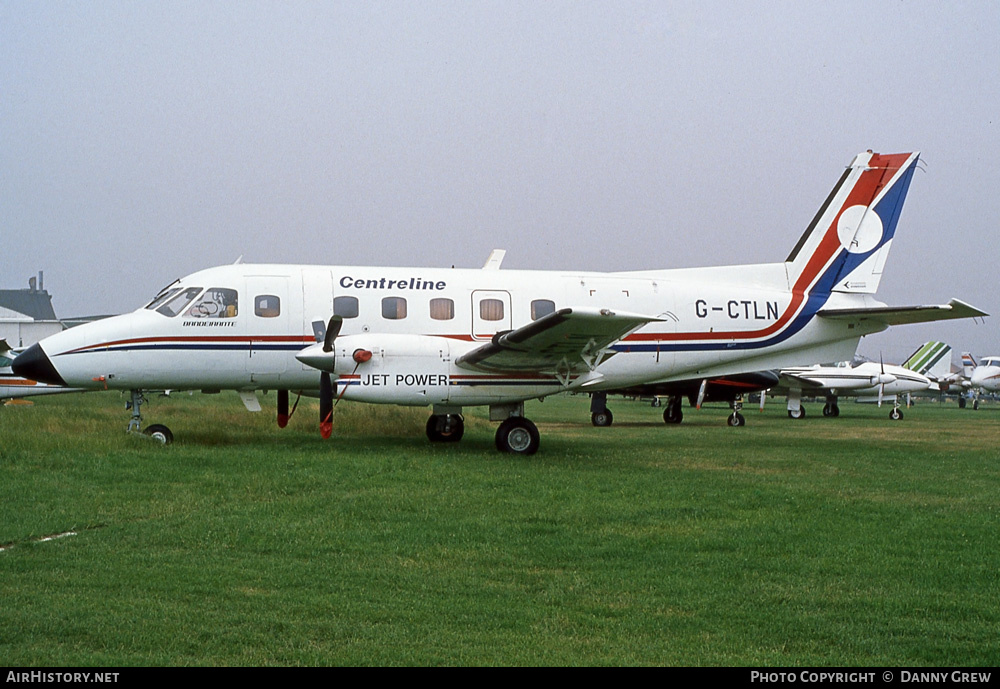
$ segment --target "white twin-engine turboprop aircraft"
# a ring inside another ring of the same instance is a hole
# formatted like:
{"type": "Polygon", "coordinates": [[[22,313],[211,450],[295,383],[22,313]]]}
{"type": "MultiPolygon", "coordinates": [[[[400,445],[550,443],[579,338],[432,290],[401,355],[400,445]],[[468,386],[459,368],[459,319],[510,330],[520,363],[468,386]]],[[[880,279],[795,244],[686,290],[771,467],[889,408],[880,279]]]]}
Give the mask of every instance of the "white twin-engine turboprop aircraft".
{"type": "MultiPolygon", "coordinates": [[[[329,435],[335,399],[433,407],[426,434],[433,441],[457,441],[463,435],[463,407],[488,404],[492,421],[501,421],[495,441],[501,451],[532,455],[539,447],[538,428],[523,415],[524,401],[568,390],[596,393],[624,390],[852,358],[861,336],[883,330],[889,325],[985,315],[982,311],[954,299],[948,305],[889,308],[873,299],[917,160],[917,154],[879,155],[869,151],[855,157],[786,261],[771,264],[615,273],[499,270],[499,252],[479,270],[233,264],[200,271],[169,285],[148,305],[132,313],[73,328],[43,340],[18,357],[13,369],[24,377],[72,387],[132,390],[132,430],[139,428],[142,390],[169,389],[238,390],[249,408],[260,409],[254,390],[277,389],[279,426],[287,422],[289,392],[319,393],[322,434],[329,435]]],[[[170,430],[155,424],[145,431],[169,442],[170,430]]]]}

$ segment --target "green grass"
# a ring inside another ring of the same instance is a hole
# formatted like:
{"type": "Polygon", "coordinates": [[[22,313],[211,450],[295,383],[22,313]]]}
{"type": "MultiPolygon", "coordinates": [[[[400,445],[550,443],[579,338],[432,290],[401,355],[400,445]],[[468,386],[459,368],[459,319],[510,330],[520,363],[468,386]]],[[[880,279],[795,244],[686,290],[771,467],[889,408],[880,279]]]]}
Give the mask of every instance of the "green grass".
{"type": "Polygon", "coordinates": [[[949,404],[918,404],[901,423],[888,421],[887,410],[844,402],[840,419],[823,419],[813,404],[805,421],[789,421],[780,402],[747,409],[747,428],[726,428],[724,408],[686,409],[682,426],[666,426],[647,404],[613,399],[614,427],[592,428],[587,398],[559,398],[527,405],[542,434],[542,450],[530,459],[497,454],[485,410],[470,410],[461,444],[429,444],[423,434],[428,411],[340,404],[332,440],[318,438],[315,402],[304,401],[287,430],[273,424],[274,396],[264,398],[265,413],[248,415],[235,395],[154,397],[144,409],[147,421],[170,425],[178,441],[167,447],[125,433],[124,397],[105,393],[39,399],[33,406],[0,407],[0,659],[9,666],[256,665],[734,665],[991,666],[1000,663],[1000,554],[1000,407],[993,403],[976,412],[949,404]]]}

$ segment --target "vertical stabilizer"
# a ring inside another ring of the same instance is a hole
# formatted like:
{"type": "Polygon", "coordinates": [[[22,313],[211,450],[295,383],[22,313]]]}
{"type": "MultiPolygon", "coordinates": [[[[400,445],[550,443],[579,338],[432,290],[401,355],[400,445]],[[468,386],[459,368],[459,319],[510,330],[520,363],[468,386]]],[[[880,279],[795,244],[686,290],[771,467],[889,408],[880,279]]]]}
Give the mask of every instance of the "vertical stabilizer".
{"type": "Polygon", "coordinates": [[[844,173],[786,261],[792,291],[827,296],[833,291],[872,294],[877,290],[902,207],[918,157],[918,153],[880,154],[869,152],[858,154],[844,173]]]}
{"type": "Polygon", "coordinates": [[[977,365],[977,364],[970,352],[962,352],[962,358],[963,374],[965,378],[971,378],[973,372],[977,365]]]}
{"type": "Polygon", "coordinates": [[[923,375],[939,380],[948,376],[951,371],[951,347],[945,343],[937,342],[927,342],[919,348],[903,363],[903,367],[923,375]]]}

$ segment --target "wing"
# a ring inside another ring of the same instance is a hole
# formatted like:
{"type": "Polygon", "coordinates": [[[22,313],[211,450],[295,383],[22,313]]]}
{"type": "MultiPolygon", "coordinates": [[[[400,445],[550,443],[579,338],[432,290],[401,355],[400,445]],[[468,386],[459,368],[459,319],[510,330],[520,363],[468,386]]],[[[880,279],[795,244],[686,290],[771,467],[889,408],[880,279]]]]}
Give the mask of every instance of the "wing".
{"type": "Polygon", "coordinates": [[[822,309],[816,314],[824,318],[858,322],[872,321],[882,323],[887,326],[894,325],[930,322],[942,320],[988,316],[989,314],[960,300],[952,299],[947,305],[931,305],[900,307],[877,307],[842,309],[822,309]]]}
{"type": "Polygon", "coordinates": [[[781,384],[791,387],[814,388],[822,388],[825,382],[820,375],[819,371],[813,369],[802,368],[798,369],[782,369],[779,373],[779,377],[781,384]]]}
{"type": "Polygon", "coordinates": [[[491,341],[461,356],[456,362],[458,366],[474,370],[496,372],[524,371],[562,373],[591,370],[613,353],[606,348],[647,323],[662,320],[656,317],[602,310],[563,308],[515,330],[498,333],[491,341]]]}

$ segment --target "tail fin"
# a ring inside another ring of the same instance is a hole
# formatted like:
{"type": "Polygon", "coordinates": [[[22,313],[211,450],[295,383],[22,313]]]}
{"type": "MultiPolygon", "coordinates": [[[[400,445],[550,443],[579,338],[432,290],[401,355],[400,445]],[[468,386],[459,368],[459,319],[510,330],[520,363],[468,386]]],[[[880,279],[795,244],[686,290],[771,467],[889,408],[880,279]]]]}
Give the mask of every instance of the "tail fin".
{"type": "Polygon", "coordinates": [[[934,379],[939,380],[949,375],[951,366],[951,353],[952,349],[949,345],[939,342],[927,342],[915,351],[902,365],[905,368],[934,379]]]}
{"type": "Polygon", "coordinates": [[[786,261],[789,282],[794,292],[828,295],[833,291],[855,293],[874,294],[878,287],[902,207],[918,158],[919,153],[910,153],[882,155],[869,151],[856,156],[818,212],[786,261]]]}
{"type": "Polygon", "coordinates": [[[971,378],[973,370],[977,367],[977,364],[970,352],[962,352],[963,375],[967,378],[971,378]]]}

